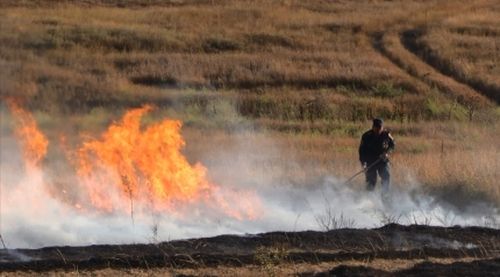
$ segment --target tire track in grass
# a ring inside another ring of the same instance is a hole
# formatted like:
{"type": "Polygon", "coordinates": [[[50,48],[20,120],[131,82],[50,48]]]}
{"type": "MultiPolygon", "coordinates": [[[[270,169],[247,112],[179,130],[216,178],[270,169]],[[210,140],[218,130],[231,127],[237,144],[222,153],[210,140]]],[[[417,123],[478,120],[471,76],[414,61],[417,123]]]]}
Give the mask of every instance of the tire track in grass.
{"type": "MultiPolygon", "coordinates": [[[[478,88],[460,80],[435,67],[417,54],[422,49],[408,47],[408,35],[416,30],[421,31],[425,28],[413,28],[396,23],[392,24],[387,24],[387,30],[369,33],[373,48],[393,64],[406,72],[415,79],[419,87],[425,91],[430,91],[433,89],[437,89],[443,93],[446,97],[461,104],[467,108],[469,119],[472,119],[477,112],[494,106],[494,102],[490,98],[486,97],[484,91],[478,90],[478,88]]],[[[470,11],[472,9],[486,8],[495,2],[488,1],[478,1],[453,9],[453,16],[470,11]]],[[[443,18],[438,8],[435,15],[432,15],[432,10],[424,12],[430,17],[426,21],[429,19],[434,23],[439,23],[443,18]]],[[[408,22],[410,22],[412,17],[417,17],[419,13],[409,14],[408,22]]]]}
{"type": "Polygon", "coordinates": [[[424,42],[420,41],[420,38],[424,36],[426,32],[423,30],[416,29],[412,30],[407,30],[401,33],[401,41],[405,48],[426,63],[442,74],[451,78],[457,82],[467,86],[471,89],[500,105],[500,88],[492,84],[463,76],[455,69],[450,67],[454,65],[446,65],[447,61],[432,49],[430,45],[428,45],[424,42]]]}
{"type": "Polygon", "coordinates": [[[445,93],[447,97],[454,100],[467,107],[471,113],[479,108],[492,106],[492,102],[483,95],[467,85],[462,83],[447,75],[444,75],[435,68],[425,62],[412,52],[405,47],[402,41],[403,40],[402,33],[395,31],[385,33],[383,32],[372,35],[373,45],[376,50],[387,58],[394,64],[402,69],[419,81],[426,84],[430,88],[436,88],[445,93]]]}

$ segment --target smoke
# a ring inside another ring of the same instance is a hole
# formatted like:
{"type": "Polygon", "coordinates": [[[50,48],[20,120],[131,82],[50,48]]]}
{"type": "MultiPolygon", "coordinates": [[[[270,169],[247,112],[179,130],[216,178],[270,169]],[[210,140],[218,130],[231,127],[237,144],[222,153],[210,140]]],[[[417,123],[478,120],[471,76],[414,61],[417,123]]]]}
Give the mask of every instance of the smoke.
{"type": "MultiPolygon", "coordinates": [[[[214,150],[209,156],[201,157],[201,161],[208,169],[208,177],[221,187],[217,192],[222,195],[243,189],[253,189],[260,200],[261,214],[255,219],[239,219],[229,216],[204,202],[192,203],[182,211],[182,217],[174,212],[152,211],[148,205],[135,203],[133,217],[128,213],[116,211],[110,213],[90,210],[82,210],[70,205],[59,195],[54,195],[54,190],[47,189],[48,183],[55,187],[60,180],[75,181],[67,173],[58,171],[58,167],[50,168],[42,167],[27,172],[23,163],[22,150],[18,141],[14,137],[8,123],[1,126],[0,164],[1,204],[0,232],[9,248],[34,248],[57,245],[72,245],[142,243],[225,234],[246,234],[275,231],[321,230],[346,227],[365,228],[378,227],[386,223],[448,225],[472,225],[495,226],[499,219],[498,210],[483,203],[470,205],[460,210],[439,201],[431,194],[423,192],[417,181],[394,187],[388,195],[381,195],[380,191],[370,192],[345,184],[335,177],[325,177],[314,185],[296,186],[279,177],[280,173],[269,170],[266,161],[283,153],[268,137],[254,134],[249,127],[246,136],[236,137],[230,145],[214,145],[214,150]]],[[[115,198],[118,191],[110,190],[107,197],[115,198]]],[[[73,194],[78,194],[80,188],[73,183],[73,194]]],[[[44,161],[45,166],[53,166],[57,161],[44,161]]],[[[301,166],[289,160],[285,166],[301,166]]],[[[228,206],[239,204],[231,201],[228,206]]]]}
{"type": "Polygon", "coordinates": [[[23,262],[28,262],[33,260],[34,259],[14,249],[7,249],[6,251],[1,254],[3,254],[1,258],[0,256],[0,262],[5,263],[16,261],[23,262]]]}

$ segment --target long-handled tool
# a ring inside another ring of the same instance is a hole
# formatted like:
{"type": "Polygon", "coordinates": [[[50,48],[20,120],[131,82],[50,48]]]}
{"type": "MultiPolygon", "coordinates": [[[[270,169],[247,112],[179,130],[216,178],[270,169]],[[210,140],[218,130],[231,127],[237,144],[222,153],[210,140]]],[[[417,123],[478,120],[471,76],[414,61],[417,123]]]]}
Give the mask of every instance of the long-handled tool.
{"type": "Polygon", "coordinates": [[[380,157],[379,158],[368,166],[364,168],[360,171],[355,174],[346,181],[344,182],[344,186],[345,185],[349,184],[351,180],[352,180],[359,175],[367,171],[377,164],[378,163],[384,158],[380,157]]]}

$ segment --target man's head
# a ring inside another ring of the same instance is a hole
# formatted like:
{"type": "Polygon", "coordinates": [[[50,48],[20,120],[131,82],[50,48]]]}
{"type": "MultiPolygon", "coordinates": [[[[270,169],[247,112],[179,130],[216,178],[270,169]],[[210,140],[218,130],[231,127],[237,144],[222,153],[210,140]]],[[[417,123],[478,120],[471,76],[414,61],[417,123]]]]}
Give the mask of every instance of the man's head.
{"type": "Polygon", "coordinates": [[[383,125],[383,120],[380,118],[376,118],[373,120],[372,130],[377,134],[383,133],[382,132],[384,128],[383,125]]]}

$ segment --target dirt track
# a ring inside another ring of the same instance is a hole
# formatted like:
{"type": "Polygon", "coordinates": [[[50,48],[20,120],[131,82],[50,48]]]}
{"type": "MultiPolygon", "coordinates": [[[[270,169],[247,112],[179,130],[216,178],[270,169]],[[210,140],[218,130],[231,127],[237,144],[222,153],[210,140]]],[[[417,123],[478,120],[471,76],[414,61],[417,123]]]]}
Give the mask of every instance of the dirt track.
{"type": "MultiPolygon", "coordinates": [[[[216,237],[174,241],[154,244],[114,245],[97,245],[81,247],[51,247],[31,250],[27,249],[7,250],[0,250],[0,268],[1,272],[26,271],[44,272],[54,270],[93,270],[111,268],[121,269],[144,268],[202,268],[222,266],[237,267],[262,264],[262,257],[267,255],[273,259],[272,263],[311,263],[351,261],[355,260],[364,261],[376,259],[405,259],[409,260],[437,258],[460,259],[470,257],[484,260],[467,263],[459,263],[448,265],[437,265],[430,263],[417,264],[415,267],[398,272],[385,272],[369,268],[340,266],[322,274],[334,273],[340,275],[351,274],[371,275],[402,274],[417,274],[425,271],[446,274],[458,269],[467,275],[478,272],[477,268],[481,269],[481,275],[494,273],[500,271],[500,230],[476,227],[454,227],[404,226],[392,224],[376,229],[343,229],[326,232],[307,231],[303,232],[276,232],[245,236],[225,235],[216,237]],[[275,255],[276,249],[280,251],[281,255],[275,255]],[[280,256],[278,261],[275,256],[280,256]]],[[[303,273],[308,277],[314,273],[303,273]]]]}

